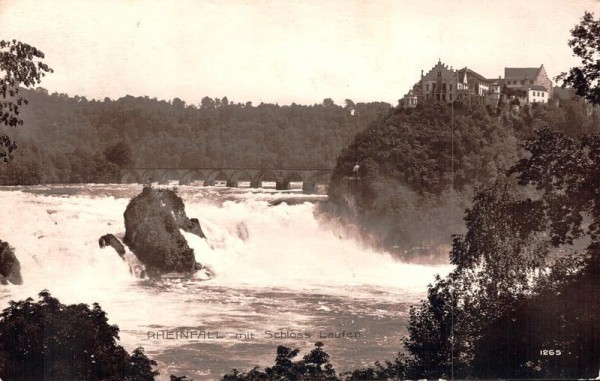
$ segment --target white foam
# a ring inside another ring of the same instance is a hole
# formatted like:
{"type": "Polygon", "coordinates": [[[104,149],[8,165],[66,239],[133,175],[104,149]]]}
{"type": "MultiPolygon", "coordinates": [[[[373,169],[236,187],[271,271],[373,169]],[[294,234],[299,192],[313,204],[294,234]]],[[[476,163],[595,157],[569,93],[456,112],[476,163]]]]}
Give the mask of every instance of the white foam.
{"type": "Polygon", "coordinates": [[[291,206],[284,204],[270,207],[267,202],[248,199],[242,202],[227,201],[220,207],[195,203],[185,206],[189,216],[198,216],[208,238],[204,240],[190,234],[185,234],[189,244],[195,249],[197,260],[204,265],[210,266],[216,273],[215,283],[223,285],[252,285],[268,287],[279,287],[302,288],[324,285],[338,287],[368,285],[391,287],[407,290],[424,289],[433,279],[433,274],[448,271],[448,267],[436,267],[406,264],[396,261],[388,254],[377,253],[360,247],[353,241],[334,236],[332,232],[319,226],[313,215],[313,204],[307,203],[291,206]],[[241,222],[247,227],[249,238],[243,241],[236,233],[237,227],[241,222]]]}
{"type": "MultiPolygon", "coordinates": [[[[361,248],[355,242],[337,237],[328,229],[323,229],[314,217],[312,204],[269,206],[264,193],[240,191],[238,201],[219,202],[224,191],[230,199],[237,195],[226,189],[222,191],[211,188],[200,193],[192,187],[180,189],[188,217],[197,217],[208,239],[202,239],[192,234],[184,233],[199,262],[213,270],[215,279],[190,284],[173,282],[164,288],[150,285],[130,274],[128,262],[122,260],[112,248],[99,249],[98,238],[109,232],[118,236],[124,233],[123,213],[129,200],[122,196],[137,194],[140,186],[119,186],[81,187],[83,194],[60,197],[27,193],[12,189],[0,191],[0,208],[3,218],[0,228],[0,239],[7,241],[14,247],[22,266],[24,285],[0,287],[0,308],[7,306],[8,301],[33,297],[45,288],[64,303],[99,303],[122,329],[132,329],[150,324],[161,326],[178,326],[198,323],[198,314],[189,308],[191,303],[201,303],[204,288],[214,286],[233,290],[241,288],[307,290],[344,295],[350,298],[370,298],[372,288],[378,288],[390,293],[424,292],[436,273],[448,273],[450,266],[426,266],[403,264],[386,255],[361,248]],[[246,227],[248,238],[239,233],[241,222],[246,227]],[[117,199],[109,194],[122,195],[117,199]]],[[[236,314],[232,304],[215,302],[202,307],[202,320],[218,319],[223,313],[236,314]]]]}

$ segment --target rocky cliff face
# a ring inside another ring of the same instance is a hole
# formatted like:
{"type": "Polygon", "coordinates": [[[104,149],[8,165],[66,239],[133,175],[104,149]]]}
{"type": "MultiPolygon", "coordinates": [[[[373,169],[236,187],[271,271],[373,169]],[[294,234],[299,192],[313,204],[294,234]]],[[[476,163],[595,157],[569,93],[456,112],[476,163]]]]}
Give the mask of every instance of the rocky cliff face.
{"type": "Polygon", "coordinates": [[[23,280],[21,274],[21,270],[20,263],[15,255],[13,250],[7,242],[0,240],[0,284],[7,285],[9,282],[13,284],[22,284],[23,280]]]}

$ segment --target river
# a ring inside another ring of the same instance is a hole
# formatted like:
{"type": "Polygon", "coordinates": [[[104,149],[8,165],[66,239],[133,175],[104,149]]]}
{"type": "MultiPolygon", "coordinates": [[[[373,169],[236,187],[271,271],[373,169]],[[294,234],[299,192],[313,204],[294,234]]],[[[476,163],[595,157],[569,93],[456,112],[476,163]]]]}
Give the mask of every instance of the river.
{"type": "Polygon", "coordinates": [[[111,248],[99,249],[98,238],[108,232],[119,236],[124,233],[123,213],[130,198],[141,191],[141,185],[52,185],[28,187],[0,187],[0,208],[3,220],[0,226],[0,239],[7,241],[15,248],[22,267],[23,286],[0,286],[0,308],[6,308],[9,301],[34,297],[45,288],[63,303],[99,303],[108,315],[110,323],[120,326],[120,342],[128,351],[142,345],[147,355],[158,362],[159,380],[168,380],[170,374],[186,375],[195,380],[216,380],[231,369],[250,370],[254,365],[269,366],[273,364],[277,345],[299,348],[302,356],[310,350],[316,341],[322,341],[337,371],[345,371],[372,364],[376,360],[393,359],[400,348],[407,324],[409,308],[425,296],[426,288],[436,274],[448,274],[450,266],[426,266],[401,263],[385,253],[374,252],[341,235],[314,216],[314,203],[308,202],[270,206],[269,200],[306,197],[297,191],[180,186],[178,192],[185,202],[187,215],[199,219],[207,240],[184,233],[199,262],[210,267],[217,275],[210,281],[171,281],[154,282],[136,279],[130,274],[128,265],[111,248]]]}

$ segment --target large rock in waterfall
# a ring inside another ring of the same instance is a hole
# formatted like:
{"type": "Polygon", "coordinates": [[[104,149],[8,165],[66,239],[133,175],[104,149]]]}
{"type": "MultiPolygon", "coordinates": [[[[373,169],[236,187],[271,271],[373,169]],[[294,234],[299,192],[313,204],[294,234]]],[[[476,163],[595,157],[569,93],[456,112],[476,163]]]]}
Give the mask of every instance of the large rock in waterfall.
{"type": "Polygon", "coordinates": [[[194,253],[181,233],[179,229],[195,234],[202,238],[206,238],[197,219],[189,219],[186,215],[183,200],[171,189],[157,189],[150,187],[144,187],[142,192],[131,200],[124,214],[126,232],[123,241],[145,266],[148,276],[155,277],[169,273],[177,273],[185,275],[191,275],[204,268],[195,261],[194,253]]]}
{"type": "Polygon", "coordinates": [[[22,284],[23,282],[21,274],[21,270],[20,263],[17,258],[12,247],[6,242],[0,240],[0,284],[5,285],[9,282],[13,284],[22,284]]]}

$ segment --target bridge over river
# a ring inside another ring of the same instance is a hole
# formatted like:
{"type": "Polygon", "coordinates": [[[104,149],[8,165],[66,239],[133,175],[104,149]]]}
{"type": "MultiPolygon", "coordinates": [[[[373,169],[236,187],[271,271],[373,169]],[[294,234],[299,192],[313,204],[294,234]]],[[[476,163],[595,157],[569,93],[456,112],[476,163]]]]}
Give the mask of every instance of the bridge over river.
{"type": "Polygon", "coordinates": [[[148,183],[157,182],[163,184],[177,182],[181,185],[198,184],[206,186],[213,186],[220,182],[229,187],[237,187],[244,182],[248,187],[259,188],[266,182],[275,183],[276,189],[283,190],[289,189],[292,182],[302,183],[302,189],[306,191],[313,191],[317,184],[328,184],[333,170],[332,168],[297,168],[275,169],[243,168],[133,168],[121,170],[121,183],[148,183]]]}

